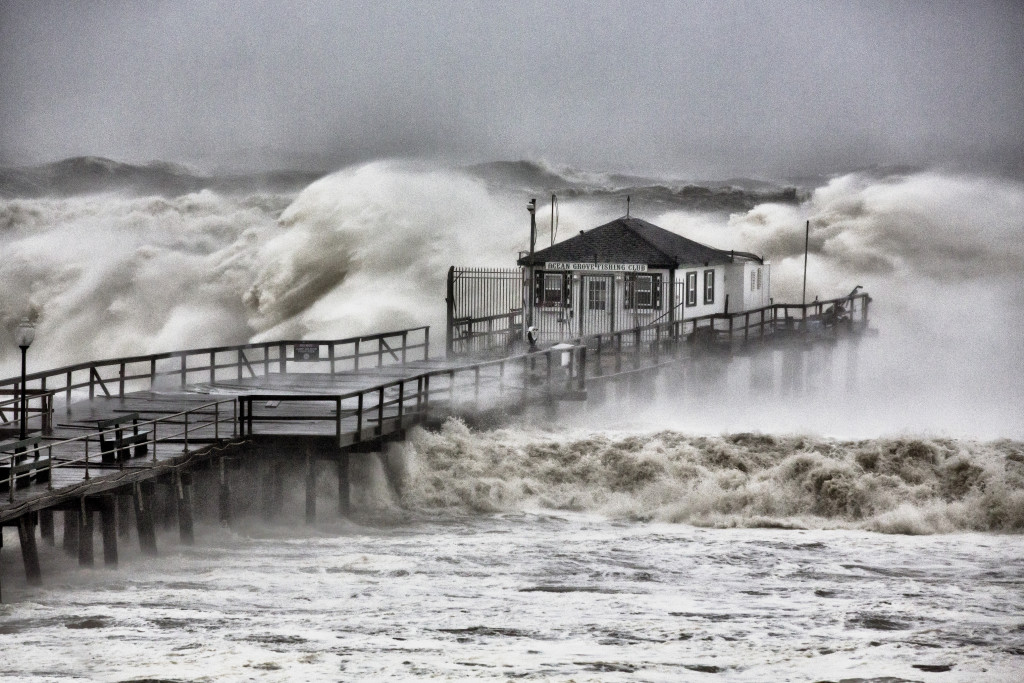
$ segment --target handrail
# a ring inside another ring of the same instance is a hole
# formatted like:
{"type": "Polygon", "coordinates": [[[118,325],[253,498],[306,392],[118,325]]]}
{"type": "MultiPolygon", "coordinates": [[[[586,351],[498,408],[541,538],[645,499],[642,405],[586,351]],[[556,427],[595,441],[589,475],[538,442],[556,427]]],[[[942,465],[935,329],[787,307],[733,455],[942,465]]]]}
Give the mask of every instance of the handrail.
{"type": "MultiPolygon", "coordinates": [[[[295,350],[298,344],[316,345],[318,357],[310,360],[328,366],[332,375],[336,372],[339,364],[352,366],[355,370],[368,361],[370,366],[382,366],[390,362],[406,362],[411,352],[426,359],[430,356],[430,330],[427,325],[405,329],[333,340],[280,340],[229,346],[210,347],[86,362],[26,374],[26,384],[34,383],[33,391],[50,392],[64,395],[64,403],[70,405],[73,391],[88,390],[90,399],[98,394],[124,396],[126,385],[143,383],[141,388],[153,388],[158,380],[172,379],[182,386],[191,381],[217,381],[218,371],[235,370],[237,379],[289,372],[289,363],[306,362],[295,350]],[[319,351],[323,346],[327,346],[327,357],[319,357],[319,351]],[[217,354],[232,354],[225,358],[217,354]]],[[[0,380],[0,388],[9,387],[13,390],[21,386],[21,377],[0,380]]]]}
{"type": "MultiPolygon", "coordinates": [[[[146,446],[152,446],[152,461],[157,463],[156,444],[180,437],[184,437],[184,452],[188,454],[188,444],[189,432],[213,425],[215,429],[215,438],[219,438],[219,424],[231,423],[234,428],[237,421],[235,410],[235,397],[213,401],[181,411],[149,420],[141,420],[136,425],[140,427],[152,425],[151,437],[145,441],[146,446]],[[158,436],[157,425],[164,424],[172,424],[174,419],[185,416],[185,423],[182,430],[158,436]],[[214,408],[214,420],[189,424],[188,416],[199,413],[212,407],[214,408]],[[220,405],[232,403],[231,417],[220,418],[220,405]]],[[[46,467],[49,474],[48,489],[52,490],[53,470],[73,466],[84,466],[84,480],[90,479],[90,465],[96,462],[95,457],[90,463],[89,440],[96,440],[102,435],[112,434],[129,428],[118,426],[103,430],[97,430],[75,437],[50,441],[43,445],[38,445],[18,453],[11,453],[0,450],[0,459],[8,460],[9,502],[14,503],[15,481],[19,476],[29,476],[29,472],[22,475],[14,475],[15,460],[33,456],[40,457],[44,450],[49,461],[46,467]],[[84,446],[84,456],[54,463],[53,448],[74,442],[82,442],[84,446]]],[[[124,463],[118,459],[118,470],[124,470],[124,463]]],[[[96,469],[109,470],[113,468],[100,465],[96,469]]]]}
{"type": "MultiPolygon", "coordinates": [[[[121,357],[88,361],[53,369],[25,374],[26,381],[102,366],[144,362],[149,361],[242,350],[263,349],[300,344],[337,345],[394,337],[416,332],[429,330],[429,326],[420,326],[387,332],[332,340],[278,340],[235,345],[178,350],[144,355],[121,357]]],[[[0,386],[20,383],[21,375],[0,379],[0,386]]],[[[407,348],[422,348],[424,344],[415,344],[407,348]]],[[[365,357],[374,354],[362,353],[365,357]]],[[[209,368],[194,368],[198,370],[209,368]]]]}
{"type": "MultiPolygon", "coordinates": [[[[376,413],[379,420],[383,418],[383,408],[398,405],[398,418],[405,416],[405,403],[415,401],[417,409],[429,407],[431,394],[446,393],[454,397],[456,375],[473,372],[475,376],[474,393],[479,396],[479,371],[483,368],[500,366],[504,377],[504,365],[521,364],[526,372],[533,361],[544,357],[548,381],[542,385],[544,391],[552,391],[552,369],[556,355],[570,354],[566,380],[568,389],[576,388],[582,391],[585,381],[586,346],[581,344],[562,348],[553,348],[458,366],[431,370],[344,393],[332,394],[299,394],[257,393],[238,396],[240,431],[242,436],[253,433],[253,422],[262,421],[266,422],[303,420],[318,421],[335,420],[337,436],[341,436],[341,420],[348,417],[357,417],[356,434],[362,435],[365,418],[376,413]],[[330,416],[302,415],[254,415],[252,404],[266,401],[291,402],[336,402],[336,413],[330,416]],[[444,387],[430,387],[430,379],[445,376],[451,381],[444,387]],[[399,397],[385,400],[385,391],[398,387],[399,397]],[[341,403],[351,399],[358,399],[357,407],[344,409],[341,403]],[[417,389],[410,393],[405,393],[405,386],[414,383],[417,389]],[[366,396],[376,396],[376,403],[367,403],[366,396]]],[[[522,392],[527,393],[530,387],[524,375],[522,392]]]]}
{"type": "Polygon", "coordinates": [[[822,315],[827,307],[841,305],[858,300],[862,300],[866,303],[872,300],[866,291],[857,294],[840,297],[834,299],[810,302],[805,304],[774,303],[763,307],[732,313],[714,313],[690,318],[686,318],[660,323],[650,323],[646,325],[610,332],[600,333],[583,336],[584,341],[623,334],[632,334],[659,329],[666,329],[674,325],[690,323],[696,326],[705,321],[723,320],[732,321],[768,312],[773,314],[769,321],[773,322],[779,320],[777,313],[781,310],[788,315],[789,309],[801,310],[800,320],[807,319],[807,310],[812,309],[818,311],[813,315],[822,315]]]}

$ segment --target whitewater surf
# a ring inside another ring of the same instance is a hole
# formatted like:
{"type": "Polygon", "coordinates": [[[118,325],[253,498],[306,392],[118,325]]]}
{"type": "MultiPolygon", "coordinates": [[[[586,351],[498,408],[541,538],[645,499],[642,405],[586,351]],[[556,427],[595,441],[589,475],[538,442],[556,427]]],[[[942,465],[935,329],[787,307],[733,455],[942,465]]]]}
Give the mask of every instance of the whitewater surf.
{"type": "MultiPolygon", "coordinates": [[[[1024,186],[1011,180],[931,171],[843,175],[806,186],[744,181],[725,183],[616,176],[530,163],[460,166],[374,161],[315,179],[286,174],[272,182],[207,177],[173,166],[140,167],[80,160],[42,169],[18,169],[0,182],[0,326],[10,333],[24,314],[38,326],[31,362],[45,368],[88,359],[275,338],[327,338],[444,321],[443,276],[452,263],[509,266],[525,242],[523,197],[561,193],[560,235],[575,234],[623,212],[624,198],[654,223],[721,248],[750,248],[770,256],[776,298],[799,298],[804,223],[811,220],[808,297],[844,295],[852,281],[871,291],[878,336],[861,342],[857,383],[823,372],[798,396],[753,390],[741,362],[709,384],[676,382],[668,372],[644,396],[629,393],[488,428],[451,421],[435,432],[417,431],[391,456],[404,473],[400,490],[389,489],[376,459],[359,463],[358,516],[303,528],[298,496],[273,523],[242,519],[230,529],[201,523],[195,547],[180,547],[165,532],[159,559],[125,555],[120,571],[80,570],[56,548],[42,548],[48,574],[44,588],[25,586],[9,531],[0,557],[5,603],[0,608],[0,674],[18,680],[372,679],[713,680],[1014,680],[1024,648],[1020,531],[1024,525],[1024,458],[1021,381],[1024,287],[1019,280],[1024,186]]],[[[0,374],[15,375],[18,351],[2,345],[0,374]]]]}

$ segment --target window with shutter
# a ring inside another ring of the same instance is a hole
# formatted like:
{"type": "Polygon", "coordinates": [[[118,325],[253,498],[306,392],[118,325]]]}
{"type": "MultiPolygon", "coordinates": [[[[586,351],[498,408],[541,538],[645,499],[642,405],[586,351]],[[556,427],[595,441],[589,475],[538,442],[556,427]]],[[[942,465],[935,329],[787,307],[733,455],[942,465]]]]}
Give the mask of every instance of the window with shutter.
{"type": "Polygon", "coordinates": [[[571,285],[563,272],[536,271],[535,280],[535,305],[549,307],[563,306],[571,294],[567,290],[571,285]]]}
{"type": "Polygon", "coordinates": [[[715,270],[704,270],[704,304],[714,304],[715,284],[715,270]]]}
{"type": "Polygon", "coordinates": [[[624,305],[626,309],[635,308],[642,309],[661,308],[661,300],[662,278],[661,274],[638,275],[632,273],[624,278],[624,305]]]}
{"type": "Polygon", "coordinates": [[[697,304],[697,271],[686,272],[686,306],[691,307],[697,304]]]}

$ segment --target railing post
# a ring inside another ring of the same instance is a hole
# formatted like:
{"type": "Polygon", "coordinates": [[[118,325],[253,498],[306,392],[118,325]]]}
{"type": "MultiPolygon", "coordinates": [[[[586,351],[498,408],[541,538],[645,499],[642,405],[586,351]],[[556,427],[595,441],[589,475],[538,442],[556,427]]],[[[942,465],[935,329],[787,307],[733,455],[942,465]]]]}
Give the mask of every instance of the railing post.
{"type": "Polygon", "coordinates": [[[125,378],[126,366],[124,361],[119,364],[119,397],[123,398],[125,389],[125,378]]]}
{"type": "Polygon", "coordinates": [[[335,416],[336,430],[336,443],[340,443],[341,429],[342,415],[341,417],[342,408],[341,404],[342,402],[340,396],[335,399],[336,412],[335,416]]]}
{"type": "Polygon", "coordinates": [[[424,355],[423,360],[429,360],[430,331],[430,327],[426,327],[424,330],[424,355]]]}
{"type": "Polygon", "coordinates": [[[215,440],[219,441],[219,408],[220,402],[214,403],[215,411],[215,420],[214,424],[215,430],[215,440]]]}
{"type": "Polygon", "coordinates": [[[586,345],[582,345],[579,349],[579,359],[577,367],[577,390],[581,392],[585,390],[587,354],[587,349],[586,345]]]}
{"type": "Polygon", "coordinates": [[[189,419],[190,411],[186,411],[184,415],[184,451],[186,455],[189,453],[188,441],[189,431],[189,419]]]}
{"type": "Polygon", "coordinates": [[[615,372],[617,373],[621,372],[622,362],[622,347],[623,333],[620,331],[615,334],[616,342],[615,367],[615,372]]]}
{"type": "MultiPolygon", "coordinates": [[[[89,466],[89,441],[88,436],[85,440],[85,454],[84,475],[84,479],[86,480],[90,479],[89,466]]],[[[13,491],[13,481],[12,483],[12,493],[13,491]]],[[[13,493],[11,499],[13,503],[13,493]]]]}
{"type": "Polygon", "coordinates": [[[211,350],[210,355],[209,380],[211,385],[216,383],[216,352],[211,350]]]}
{"type": "Polygon", "coordinates": [[[378,390],[377,423],[376,434],[379,435],[383,435],[384,407],[384,386],[381,386],[378,390]]]}
{"type": "Polygon", "coordinates": [[[454,295],[454,266],[450,266],[447,276],[446,287],[446,346],[445,350],[447,359],[451,359],[453,355],[454,343],[454,308],[455,304],[454,295]]]}
{"type": "Polygon", "coordinates": [[[364,392],[358,393],[357,414],[357,441],[362,440],[363,421],[364,399],[364,392]]]}
{"type": "Polygon", "coordinates": [[[187,363],[186,358],[187,358],[186,354],[182,353],[181,357],[180,372],[180,380],[181,386],[185,386],[187,382],[186,379],[186,371],[187,363]]]}
{"type": "Polygon", "coordinates": [[[401,361],[404,365],[406,363],[407,355],[407,331],[402,331],[402,346],[401,361]]]}
{"type": "Polygon", "coordinates": [[[354,370],[358,371],[360,367],[360,340],[358,337],[355,341],[354,359],[354,370]]]}
{"type": "Polygon", "coordinates": [[[287,374],[287,346],[283,343],[278,344],[279,354],[279,372],[282,374],[287,374]]]}
{"type": "Polygon", "coordinates": [[[400,379],[399,384],[398,413],[399,419],[399,427],[401,427],[401,419],[404,413],[404,391],[405,381],[400,379]]]}
{"type": "Polygon", "coordinates": [[[333,342],[328,344],[329,357],[330,367],[330,373],[333,377],[336,371],[335,362],[335,345],[333,342]]]}
{"type": "MultiPolygon", "coordinates": [[[[232,422],[233,426],[232,435],[234,437],[238,435],[238,404],[236,401],[232,401],[233,411],[232,422]]],[[[154,432],[155,430],[155,424],[154,426],[154,432]]]]}
{"type": "Polygon", "coordinates": [[[47,489],[53,491],[53,464],[52,449],[52,445],[48,445],[48,476],[47,489]]]}

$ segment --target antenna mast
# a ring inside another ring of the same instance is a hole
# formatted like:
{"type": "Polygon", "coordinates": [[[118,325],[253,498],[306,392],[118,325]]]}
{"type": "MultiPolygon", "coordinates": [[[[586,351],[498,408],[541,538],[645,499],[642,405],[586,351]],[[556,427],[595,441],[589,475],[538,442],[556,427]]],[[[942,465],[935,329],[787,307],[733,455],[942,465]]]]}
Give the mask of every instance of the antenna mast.
{"type": "Polygon", "coordinates": [[[805,236],[805,252],[804,269],[803,286],[802,305],[806,307],[806,292],[807,272],[808,258],[809,236],[809,220],[806,221],[805,236]]]}

